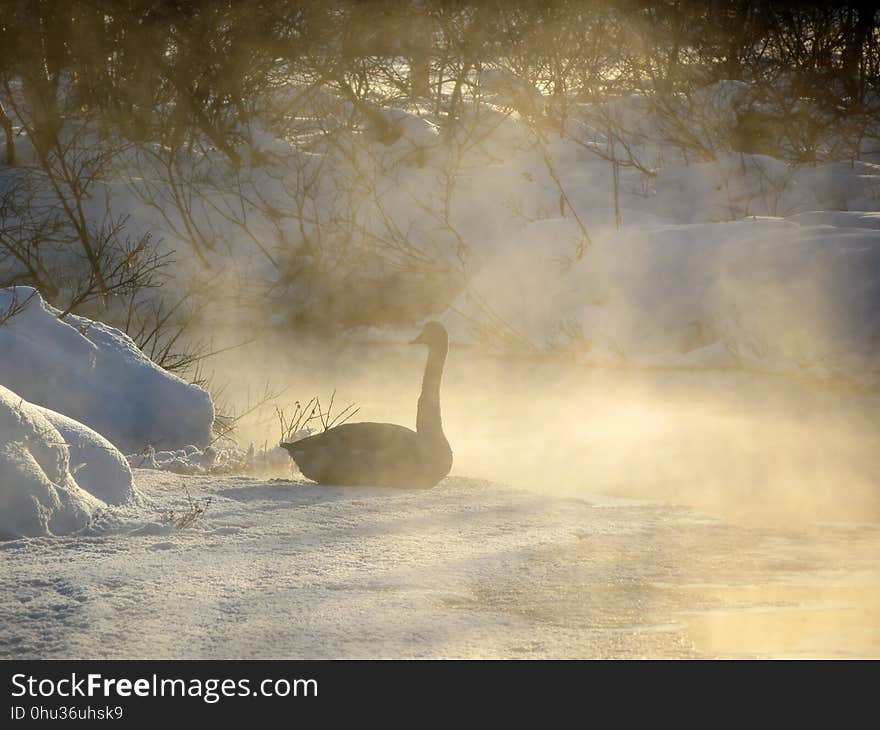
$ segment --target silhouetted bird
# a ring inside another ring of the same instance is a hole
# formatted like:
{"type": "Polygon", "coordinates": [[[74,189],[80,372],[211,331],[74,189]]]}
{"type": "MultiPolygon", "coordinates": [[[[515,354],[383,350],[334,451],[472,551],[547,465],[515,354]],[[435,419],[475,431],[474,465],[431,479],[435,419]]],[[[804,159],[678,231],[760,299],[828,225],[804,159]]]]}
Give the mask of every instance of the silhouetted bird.
{"type": "Polygon", "coordinates": [[[441,323],[427,322],[420,335],[412,342],[428,345],[428,355],[417,412],[416,431],[394,424],[365,422],[339,425],[319,434],[291,443],[282,443],[306,477],[323,484],[347,486],[384,486],[404,488],[429,488],[435,485],[449,473],[452,465],[452,451],[442,429],[439,395],[442,372],[448,350],[448,334],[441,323]]]}

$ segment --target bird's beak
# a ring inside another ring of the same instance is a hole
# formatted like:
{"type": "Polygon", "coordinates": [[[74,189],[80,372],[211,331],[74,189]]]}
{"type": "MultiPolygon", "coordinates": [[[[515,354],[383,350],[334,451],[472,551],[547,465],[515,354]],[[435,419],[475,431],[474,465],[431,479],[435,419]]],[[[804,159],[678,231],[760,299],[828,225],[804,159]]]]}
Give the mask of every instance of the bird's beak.
{"type": "Polygon", "coordinates": [[[421,334],[409,342],[409,344],[424,344],[424,340],[422,338],[421,334]]]}

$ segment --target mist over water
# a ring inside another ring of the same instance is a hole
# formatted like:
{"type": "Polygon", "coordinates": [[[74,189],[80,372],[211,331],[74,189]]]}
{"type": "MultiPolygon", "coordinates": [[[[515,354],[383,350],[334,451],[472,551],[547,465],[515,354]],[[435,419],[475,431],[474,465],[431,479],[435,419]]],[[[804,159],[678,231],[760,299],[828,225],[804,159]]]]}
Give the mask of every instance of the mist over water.
{"type": "MultiPolygon", "coordinates": [[[[848,385],[741,371],[590,368],[556,357],[524,358],[492,356],[472,347],[451,347],[441,393],[444,429],[454,452],[453,475],[483,478],[544,493],[590,499],[622,497],[684,505],[743,524],[788,527],[838,521],[877,523],[880,518],[880,491],[875,477],[880,471],[880,395],[848,385]]],[[[218,383],[229,379],[231,399],[242,404],[269,383],[273,389],[288,388],[275,403],[283,409],[318,394],[324,402],[336,390],[335,410],[354,402],[360,409],[353,420],[394,422],[413,428],[425,354],[422,348],[405,344],[305,343],[292,340],[259,341],[217,357],[213,365],[218,383]]],[[[270,447],[279,441],[280,428],[270,405],[240,424],[239,439],[270,447]]]]}

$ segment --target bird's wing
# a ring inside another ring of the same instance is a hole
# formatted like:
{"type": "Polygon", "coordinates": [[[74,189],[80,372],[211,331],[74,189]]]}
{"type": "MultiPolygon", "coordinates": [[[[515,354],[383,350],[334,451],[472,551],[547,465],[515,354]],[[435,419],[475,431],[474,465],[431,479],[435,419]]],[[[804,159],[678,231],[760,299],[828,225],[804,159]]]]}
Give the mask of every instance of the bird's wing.
{"type": "Polygon", "coordinates": [[[417,435],[413,430],[395,424],[363,422],[342,425],[292,443],[280,444],[291,453],[303,453],[317,449],[340,453],[363,450],[379,451],[392,450],[405,450],[415,448],[417,435]]]}

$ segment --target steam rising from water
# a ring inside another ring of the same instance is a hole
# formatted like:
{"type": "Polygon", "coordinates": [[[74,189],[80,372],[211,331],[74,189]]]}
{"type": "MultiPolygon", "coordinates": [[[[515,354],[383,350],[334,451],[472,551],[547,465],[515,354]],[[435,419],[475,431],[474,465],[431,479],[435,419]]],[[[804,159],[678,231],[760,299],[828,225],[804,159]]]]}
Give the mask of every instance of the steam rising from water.
{"type": "MultiPolygon", "coordinates": [[[[451,348],[441,395],[445,431],[455,454],[453,474],[485,478],[546,493],[591,498],[601,495],[685,504],[741,523],[784,526],[843,520],[876,522],[880,517],[880,438],[880,397],[875,393],[821,381],[733,371],[639,370],[591,368],[553,358],[509,359],[487,356],[467,347],[451,348]]],[[[403,345],[306,345],[293,341],[254,344],[221,357],[215,364],[218,379],[232,378],[237,393],[257,392],[264,382],[289,387],[279,405],[337,391],[337,404],[357,403],[360,408],[355,420],[389,421],[413,427],[425,353],[420,348],[403,345]]],[[[276,444],[280,433],[270,409],[259,417],[241,424],[241,440],[276,444]]]]}

